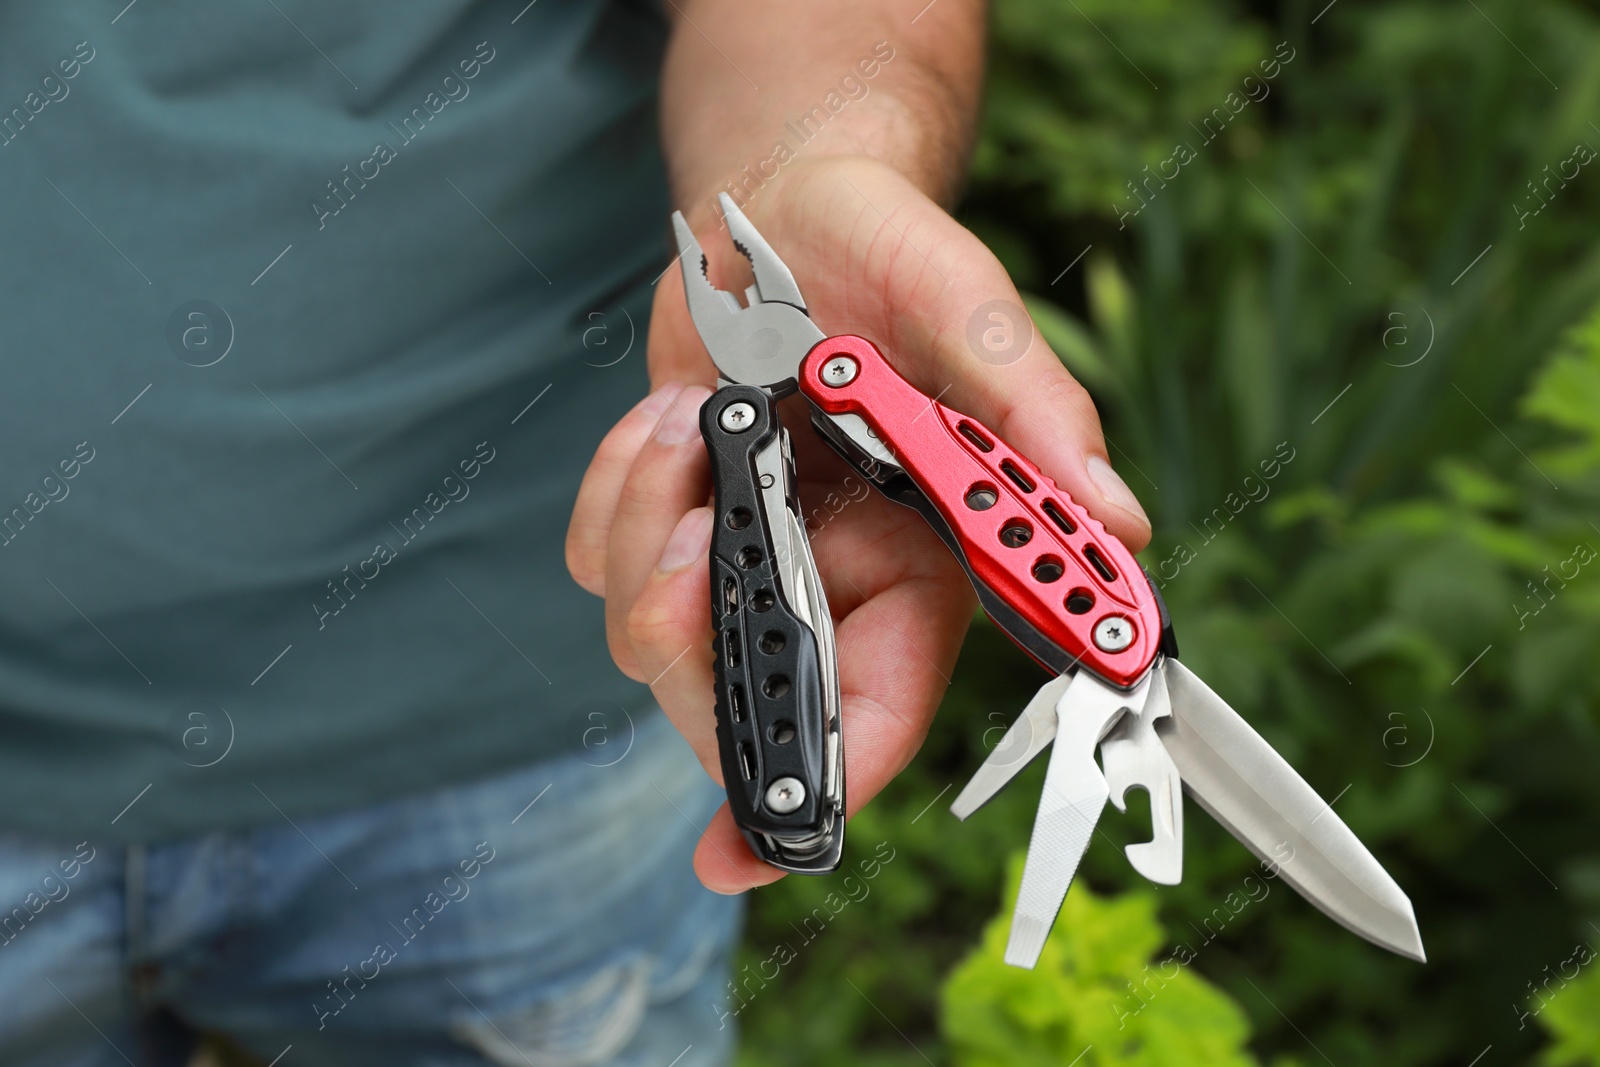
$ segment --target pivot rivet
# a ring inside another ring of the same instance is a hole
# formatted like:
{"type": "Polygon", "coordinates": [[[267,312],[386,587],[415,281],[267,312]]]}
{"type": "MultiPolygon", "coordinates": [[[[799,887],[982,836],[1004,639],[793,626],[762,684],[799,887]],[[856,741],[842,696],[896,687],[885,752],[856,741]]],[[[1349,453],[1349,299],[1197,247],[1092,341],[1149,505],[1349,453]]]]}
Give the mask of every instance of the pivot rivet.
{"type": "Polygon", "coordinates": [[[804,786],[800,781],[792,777],[782,777],[772,782],[766,791],[765,800],[767,808],[776,814],[788,814],[797,810],[804,802],[806,794],[804,786]]]}
{"type": "Polygon", "coordinates": [[[821,378],[825,385],[835,388],[840,388],[849,384],[857,377],[859,366],[856,360],[846,355],[836,355],[825,363],[821,370],[821,378]]]}
{"type": "Polygon", "coordinates": [[[1094,642],[1102,651],[1114,653],[1124,650],[1130,646],[1133,640],[1134,632],[1133,625],[1123,617],[1112,615],[1103,618],[1096,624],[1093,633],[1094,642]]]}
{"type": "Polygon", "coordinates": [[[741,433],[747,430],[754,424],[756,415],[754,407],[749,402],[739,401],[728,405],[722,410],[719,416],[719,425],[726,431],[730,433],[741,433]]]}

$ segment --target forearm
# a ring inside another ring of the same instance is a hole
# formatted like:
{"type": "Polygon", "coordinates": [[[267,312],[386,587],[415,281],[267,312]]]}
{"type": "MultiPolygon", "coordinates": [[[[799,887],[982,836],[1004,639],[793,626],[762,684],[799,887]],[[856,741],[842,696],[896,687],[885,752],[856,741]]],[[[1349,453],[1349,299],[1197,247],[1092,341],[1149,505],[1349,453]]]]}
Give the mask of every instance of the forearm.
{"type": "Polygon", "coordinates": [[[673,25],[662,80],[662,130],[674,198],[695,223],[715,216],[711,205],[718,192],[728,192],[743,204],[756,199],[796,159],[826,155],[868,155],[890,164],[947,208],[955,198],[970,152],[982,83],[983,0],[876,0],[872,2],[759,4],[746,0],[665,0],[673,25]]]}

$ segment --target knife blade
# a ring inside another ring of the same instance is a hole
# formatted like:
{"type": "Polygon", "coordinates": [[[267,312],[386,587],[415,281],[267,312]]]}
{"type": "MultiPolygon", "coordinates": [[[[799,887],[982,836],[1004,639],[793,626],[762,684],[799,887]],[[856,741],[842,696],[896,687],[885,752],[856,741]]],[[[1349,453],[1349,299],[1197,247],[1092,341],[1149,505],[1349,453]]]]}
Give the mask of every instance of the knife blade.
{"type": "Polygon", "coordinates": [[[1180,662],[1169,657],[1161,666],[1172,712],[1156,726],[1190,796],[1262,861],[1277,866],[1284,881],[1331,918],[1368,941],[1422,963],[1426,958],[1411,901],[1350,829],[1288,763],[1242,717],[1180,662]]]}

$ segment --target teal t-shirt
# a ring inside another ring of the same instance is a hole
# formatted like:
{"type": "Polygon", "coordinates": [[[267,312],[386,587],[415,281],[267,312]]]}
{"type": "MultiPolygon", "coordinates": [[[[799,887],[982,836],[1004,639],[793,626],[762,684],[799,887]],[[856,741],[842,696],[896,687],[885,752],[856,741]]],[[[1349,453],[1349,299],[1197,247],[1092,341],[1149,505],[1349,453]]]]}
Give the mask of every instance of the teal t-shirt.
{"type": "Polygon", "coordinates": [[[616,671],[605,646],[602,605],[567,576],[562,545],[577,485],[600,437],[646,389],[644,330],[651,282],[666,265],[667,198],[655,127],[656,85],[665,26],[652,4],[592,0],[212,3],[207,0],[68,0],[0,7],[0,721],[0,824],[33,832],[146,840],[372,801],[590,746],[597,764],[615,759],[649,694],[616,671]]]}

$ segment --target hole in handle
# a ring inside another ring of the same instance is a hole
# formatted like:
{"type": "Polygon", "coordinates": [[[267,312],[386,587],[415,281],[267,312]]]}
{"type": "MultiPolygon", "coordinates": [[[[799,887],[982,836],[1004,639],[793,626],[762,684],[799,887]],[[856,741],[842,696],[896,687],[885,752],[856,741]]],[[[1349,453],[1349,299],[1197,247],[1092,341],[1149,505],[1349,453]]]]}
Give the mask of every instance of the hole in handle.
{"type": "Polygon", "coordinates": [[[970,487],[965,496],[965,504],[974,511],[984,511],[993,507],[998,502],[998,493],[994,487],[986,483],[977,483],[970,487]]]}
{"type": "Polygon", "coordinates": [[[1032,539],[1032,529],[1024,520],[1018,519],[1009,520],[999,533],[999,539],[1003,545],[1009,548],[1018,548],[1027,544],[1032,539]]]}
{"type": "Polygon", "coordinates": [[[1046,499],[1042,502],[1041,507],[1048,517],[1066,534],[1073,534],[1076,530],[1076,526],[1055,501],[1046,499]]]}
{"type": "Polygon", "coordinates": [[[1115,581],[1117,576],[1110,566],[1100,555],[1094,545],[1084,547],[1084,554],[1089,561],[1102,578],[1109,582],[1115,581]]]}
{"type": "Polygon", "coordinates": [[[1025,493],[1030,493],[1034,491],[1035,485],[1010,459],[1001,461],[1001,469],[1004,474],[1025,493]]]}
{"type": "Polygon", "coordinates": [[[980,450],[985,453],[993,451],[994,444],[987,437],[970,422],[963,421],[958,424],[958,432],[980,450]]]}

